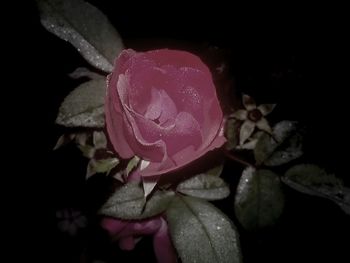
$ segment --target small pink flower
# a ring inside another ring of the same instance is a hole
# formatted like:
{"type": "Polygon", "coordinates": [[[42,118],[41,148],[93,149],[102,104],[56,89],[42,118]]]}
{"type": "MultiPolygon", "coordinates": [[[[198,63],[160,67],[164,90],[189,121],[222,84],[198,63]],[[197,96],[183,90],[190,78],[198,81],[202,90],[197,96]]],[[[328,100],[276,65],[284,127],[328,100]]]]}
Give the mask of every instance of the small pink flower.
{"type": "Polygon", "coordinates": [[[124,250],[130,250],[134,249],[135,245],[139,238],[145,235],[153,235],[153,242],[154,250],[158,263],[170,263],[177,262],[177,257],[171,241],[168,230],[167,222],[161,217],[159,217],[137,221],[132,221],[120,220],[106,217],[102,220],[101,224],[103,228],[107,230],[112,237],[119,242],[119,247],[124,250]]]}

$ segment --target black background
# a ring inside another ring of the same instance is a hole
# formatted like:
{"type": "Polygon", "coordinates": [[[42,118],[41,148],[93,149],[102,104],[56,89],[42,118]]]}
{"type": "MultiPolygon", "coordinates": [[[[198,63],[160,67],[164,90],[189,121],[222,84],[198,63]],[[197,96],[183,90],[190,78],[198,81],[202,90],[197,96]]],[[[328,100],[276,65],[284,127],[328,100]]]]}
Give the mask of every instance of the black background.
{"type": "MultiPolygon", "coordinates": [[[[241,92],[248,93],[257,99],[258,103],[278,103],[277,107],[271,117],[272,122],[284,119],[298,120],[307,127],[304,161],[318,164],[343,179],[349,186],[349,178],[336,171],[337,147],[341,138],[337,138],[337,88],[334,80],[332,59],[335,55],[332,43],[336,38],[335,26],[330,23],[330,10],[319,11],[319,6],[308,7],[291,5],[281,6],[242,6],[211,2],[191,6],[187,3],[173,2],[158,4],[120,3],[116,1],[90,1],[107,15],[122,37],[126,46],[140,50],[164,47],[188,49],[203,56],[213,69],[218,61],[224,61],[227,65],[227,73],[230,81],[221,83],[230,83],[229,100],[241,92]],[[208,48],[218,46],[217,50],[208,48]]],[[[92,214],[103,198],[92,189],[108,187],[109,181],[98,176],[86,184],[84,180],[85,161],[72,146],[58,152],[51,152],[56,140],[65,129],[55,126],[54,122],[60,103],[68,92],[78,85],[79,81],[71,80],[67,75],[80,66],[89,67],[72,46],[46,31],[40,24],[38,13],[34,1],[26,3],[23,23],[19,32],[25,48],[21,49],[23,67],[17,76],[21,80],[17,90],[24,110],[18,117],[22,128],[18,132],[20,136],[27,135],[20,143],[25,150],[25,171],[32,176],[23,180],[35,185],[30,192],[31,212],[23,213],[21,217],[32,232],[28,241],[28,236],[19,234],[16,238],[19,244],[26,246],[33,240],[39,241],[32,251],[47,262],[78,262],[82,244],[88,243],[88,257],[121,262],[151,259],[146,262],[154,260],[150,240],[146,240],[138,245],[133,253],[120,252],[116,244],[110,246],[104,233],[91,226],[80,238],[72,239],[59,232],[56,227],[55,210],[67,207],[74,207],[92,214]]],[[[349,218],[335,205],[329,201],[307,196],[285,187],[287,205],[280,221],[275,227],[256,233],[248,233],[235,221],[231,207],[232,199],[216,203],[237,223],[240,233],[244,262],[313,262],[322,261],[339,262],[348,256],[349,218]]],[[[225,168],[224,177],[235,186],[239,177],[237,165],[231,164],[225,168]]]]}

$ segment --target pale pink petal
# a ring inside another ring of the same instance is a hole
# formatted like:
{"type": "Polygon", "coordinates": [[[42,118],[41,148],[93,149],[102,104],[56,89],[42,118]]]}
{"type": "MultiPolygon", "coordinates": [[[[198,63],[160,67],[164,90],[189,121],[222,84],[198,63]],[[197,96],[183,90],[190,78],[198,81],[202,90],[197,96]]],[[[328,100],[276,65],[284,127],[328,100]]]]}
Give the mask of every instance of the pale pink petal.
{"type": "Polygon", "coordinates": [[[124,129],[124,122],[121,111],[121,107],[119,99],[117,92],[117,86],[118,76],[112,76],[108,83],[107,95],[106,97],[105,108],[106,126],[109,138],[114,148],[120,156],[125,159],[131,158],[134,154],[133,150],[130,147],[126,140],[126,136],[124,129]]]}
{"type": "Polygon", "coordinates": [[[186,162],[194,157],[196,157],[198,153],[195,150],[193,145],[191,145],[187,147],[178,152],[171,157],[174,162],[175,162],[176,166],[182,166],[182,164],[186,163],[186,162]]]}
{"type": "Polygon", "coordinates": [[[151,100],[149,105],[148,106],[144,116],[146,116],[144,117],[151,120],[155,120],[159,118],[162,112],[162,102],[160,92],[159,90],[152,87],[151,92],[151,100]]]}
{"type": "Polygon", "coordinates": [[[184,51],[164,49],[158,49],[160,50],[155,50],[146,52],[145,51],[144,56],[157,62],[157,65],[160,67],[165,65],[169,65],[173,66],[177,68],[185,67],[189,67],[196,68],[209,74],[210,73],[208,67],[204,64],[200,58],[188,52],[184,51]]]}
{"type": "Polygon", "coordinates": [[[238,110],[234,112],[231,116],[232,117],[239,120],[246,120],[248,115],[248,114],[247,110],[238,110]]]}
{"type": "Polygon", "coordinates": [[[202,129],[203,143],[200,150],[204,150],[210,145],[211,145],[214,139],[219,136],[220,132],[222,129],[224,121],[223,120],[223,114],[218,101],[216,97],[211,100],[208,99],[207,106],[204,111],[204,116],[205,116],[203,124],[201,126],[202,129]]]}
{"type": "Polygon", "coordinates": [[[260,105],[257,107],[262,114],[264,116],[265,116],[272,112],[273,110],[276,106],[276,104],[264,104],[260,105]]]}
{"type": "Polygon", "coordinates": [[[253,98],[249,96],[244,94],[242,98],[244,107],[249,111],[254,109],[256,108],[256,104],[254,99],[253,98]]]}
{"type": "Polygon", "coordinates": [[[255,123],[249,120],[246,120],[242,125],[240,129],[240,145],[242,145],[252,134],[255,128],[255,123]]]}
{"type": "Polygon", "coordinates": [[[265,118],[261,118],[256,124],[257,128],[259,128],[261,130],[266,131],[264,132],[270,133],[272,132],[271,128],[268,122],[265,118]]]}
{"type": "MultiPolygon", "coordinates": [[[[137,114],[127,106],[127,92],[129,85],[127,77],[123,75],[120,75],[117,86],[118,90],[119,99],[121,103],[124,113],[123,117],[123,121],[124,127],[126,131],[126,136],[125,138],[135,154],[151,161],[157,162],[167,159],[166,152],[166,146],[164,142],[160,140],[155,141],[147,140],[149,134],[151,134],[155,131],[148,128],[146,129],[147,133],[141,133],[139,127],[142,127],[142,125],[138,126],[134,118],[137,114]]],[[[144,118],[144,120],[148,120],[145,123],[151,124],[149,123],[153,122],[144,118]]]]}
{"type": "Polygon", "coordinates": [[[134,50],[130,49],[124,49],[119,55],[115,61],[115,68],[112,74],[117,74],[117,76],[120,74],[124,74],[126,70],[130,65],[131,63],[131,59],[136,56],[138,56],[138,55],[134,50]]]}
{"type": "Polygon", "coordinates": [[[178,112],[176,106],[174,102],[169,96],[166,92],[165,90],[161,90],[160,92],[162,104],[162,111],[159,120],[160,125],[164,127],[167,127],[173,124],[174,120],[176,117],[178,112]]]}
{"type": "Polygon", "coordinates": [[[153,244],[155,253],[157,260],[158,263],[173,263],[177,262],[177,256],[175,250],[171,241],[166,221],[163,219],[160,220],[162,221],[161,226],[154,236],[153,240],[153,244]]]}
{"type": "Polygon", "coordinates": [[[142,170],[142,176],[159,177],[166,174],[174,171],[186,166],[190,164],[194,161],[202,157],[210,151],[214,150],[221,147],[226,141],[226,138],[222,136],[217,136],[208,147],[199,151],[194,151],[192,147],[188,147],[179,152],[172,157],[176,164],[169,167],[162,168],[161,165],[159,169],[156,165],[147,167],[143,172],[142,170]]]}

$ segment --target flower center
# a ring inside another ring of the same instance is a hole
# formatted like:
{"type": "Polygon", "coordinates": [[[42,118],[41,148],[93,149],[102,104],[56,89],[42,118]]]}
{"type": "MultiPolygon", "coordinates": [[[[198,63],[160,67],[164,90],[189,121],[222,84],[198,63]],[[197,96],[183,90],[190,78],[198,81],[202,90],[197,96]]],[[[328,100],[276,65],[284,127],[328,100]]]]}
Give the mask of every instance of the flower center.
{"type": "Polygon", "coordinates": [[[256,109],[254,109],[248,112],[248,119],[249,119],[254,122],[255,122],[259,121],[262,117],[262,112],[261,114],[260,110],[256,109]]]}

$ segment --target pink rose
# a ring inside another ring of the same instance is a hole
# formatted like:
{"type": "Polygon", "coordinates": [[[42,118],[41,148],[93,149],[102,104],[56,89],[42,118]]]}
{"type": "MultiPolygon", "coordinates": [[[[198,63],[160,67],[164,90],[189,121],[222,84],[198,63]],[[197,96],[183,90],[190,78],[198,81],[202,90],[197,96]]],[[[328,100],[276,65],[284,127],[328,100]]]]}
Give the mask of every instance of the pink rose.
{"type": "Polygon", "coordinates": [[[107,217],[102,220],[101,224],[103,228],[107,230],[111,236],[119,242],[119,247],[124,250],[132,250],[134,247],[137,239],[142,236],[147,235],[153,235],[153,242],[154,250],[158,263],[173,263],[177,262],[177,257],[171,241],[168,230],[167,222],[161,217],[152,218],[139,221],[132,221],[120,220],[112,218],[107,217]]]}
{"type": "Polygon", "coordinates": [[[142,171],[141,176],[158,176],[182,167],[199,158],[208,152],[223,145],[226,140],[223,135],[223,114],[216,93],[211,74],[207,66],[196,56],[188,52],[164,49],[145,52],[139,52],[129,49],[123,51],[116,60],[114,70],[108,77],[108,87],[106,99],[106,121],[109,138],[115,150],[121,157],[126,159],[136,155],[150,164],[142,171]]]}

